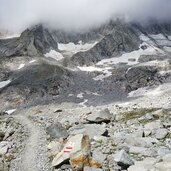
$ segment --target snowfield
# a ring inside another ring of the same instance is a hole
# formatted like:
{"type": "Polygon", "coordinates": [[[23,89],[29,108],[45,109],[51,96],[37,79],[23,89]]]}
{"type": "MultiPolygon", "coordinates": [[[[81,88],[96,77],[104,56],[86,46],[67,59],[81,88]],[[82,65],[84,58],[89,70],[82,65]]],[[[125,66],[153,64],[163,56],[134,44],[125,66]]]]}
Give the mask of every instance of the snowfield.
{"type": "Polygon", "coordinates": [[[81,40],[79,43],[80,44],[75,44],[72,42],[71,42],[67,44],[58,43],[58,48],[60,51],[64,51],[71,52],[75,53],[83,51],[86,51],[90,49],[96,45],[97,43],[98,42],[92,43],[87,43],[83,44],[81,40]]]}
{"type": "Polygon", "coordinates": [[[54,50],[49,51],[51,52],[45,54],[44,56],[52,58],[58,61],[59,60],[63,59],[64,58],[62,54],[54,50]]]}
{"type": "Polygon", "coordinates": [[[8,85],[11,81],[12,80],[6,80],[8,81],[4,81],[0,82],[0,88],[2,88],[8,85]]]}

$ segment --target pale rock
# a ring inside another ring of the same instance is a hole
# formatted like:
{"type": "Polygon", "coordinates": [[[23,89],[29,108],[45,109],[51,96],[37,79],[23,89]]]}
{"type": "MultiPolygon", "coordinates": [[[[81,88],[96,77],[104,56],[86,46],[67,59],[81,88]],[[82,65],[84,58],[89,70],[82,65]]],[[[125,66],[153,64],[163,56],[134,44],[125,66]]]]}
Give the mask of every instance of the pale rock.
{"type": "Polygon", "coordinates": [[[134,165],[130,166],[128,169],[128,171],[154,171],[156,170],[152,170],[154,166],[154,164],[158,161],[154,158],[146,158],[145,160],[141,161],[136,161],[134,165]]]}
{"type": "Polygon", "coordinates": [[[162,157],[168,155],[166,154],[170,154],[171,152],[171,150],[166,147],[162,146],[160,146],[159,148],[158,146],[157,152],[158,156],[162,157]]]}
{"type": "Polygon", "coordinates": [[[151,114],[155,117],[158,118],[162,116],[163,116],[163,111],[164,113],[163,109],[162,109],[155,111],[151,114]]]}
{"type": "Polygon", "coordinates": [[[130,146],[129,153],[130,153],[139,155],[148,157],[152,157],[156,156],[156,154],[155,150],[147,148],[142,147],[138,147],[132,146],[131,148],[130,146]]]}
{"type": "Polygon", "coordinates": [[[52,162],[52,166],[57,166],[61,164],[62,163],[66,163],[64,162],[69,161],[69,160],[72,155],[72,159],[71,162],[74,166],[74,159],[77,160],[81,158],[81,157],[85,159],[86,158],[90,155],[90,142],[88,136],[86,136],[82,134],[77,134],[79,135],[71,136],[65,145],[61,152],[56,155],[52,162]],[[75,157],[76,155],[76,159],[75,157]]]}
{"type": "Polygon", "coordinates": [[[50,156],[54,156],[58,154],[62,149],[63,146],[62,145],[60,142],[53,141],[49,143],[48,147],[47,147],[50,153],[50,156]]]}
{"type": "Polygon", "coordinates": [[[147,137],[139,137],[130,136],[126,137],[126,138],[124,142],[128,144],[130,146],[145,147],[151,147],[152,145],[157,143],[158,142],[155,138],[147,137]]]}
{"type": "Polygon", "coordinates": [[[170,154],[166,154],[166,155],[162,157],[164,158],[162,158],[164,162],[171,162],[171,153],[170,154]]]}
{"type": "Polygon", "coordinates": [[[110,122],[110,121],[112,117],[112,115],[108,109],[104,109],[104,110],[99,111],[95,113],[93,113],[89,115],[88,114],[87,121],[95,123],[110,122]]]}
{"type": "Polygon", "coordinates": [[[171,171],[171,162],[159,162],[161,163],[157,163],[155,166],[155,167],[157,170],[158,171],[171,171]]]}
{"type": "Polygon", "coordinates": [[[155,121],[148,123],[144,125],[144,128],[149,130],[154,131],[158,129],[163,128],[163,123],[162,125],[161,121],[157,120],[158,121],[155,121]]]}
{"type": "Polygon", "coordinates": [[[102,165],[104,162],[106,158],[106,155],[102,153],[103,152],[97,149],[96,148],[93,152],[92,159],[92,161],[94,161],[102,165]]]}
{"type": "Polygon", "coordinates": [[[87,135],[91,138],[94,138],[96,136],[106,135],[107,133],[107,131],[105,125],[93,124],[81,124],[76,126],[75,126],[69,129],[69,134],[71,135],[82,134],[87,135]]]}
{"type": "Polygon", "coordinates": [[[150,136],[152,133],[152,131],[147,129],[144,129],[143,131],[143,135],[146,137],[150,136]]]}

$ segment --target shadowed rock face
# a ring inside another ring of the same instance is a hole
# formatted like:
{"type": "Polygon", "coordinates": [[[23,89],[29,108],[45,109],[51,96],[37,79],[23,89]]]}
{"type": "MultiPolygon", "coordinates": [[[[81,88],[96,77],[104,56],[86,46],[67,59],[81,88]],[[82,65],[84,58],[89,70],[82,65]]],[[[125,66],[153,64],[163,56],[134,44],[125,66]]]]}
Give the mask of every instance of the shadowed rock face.
{"type": "Polygon", "coordinates": [[[159,75],[157,67],[151,66],[136,66],[138,67],[133,67],[130,69],[129,70],[126,74],[126,78],[131,87],[132,90],[137,89],[143,87],[155,85],[157,85],[162,83],[164,78],[160,76],[160,73],[159,75]]]}
{"type": "Polygon", "coordinates": [[[56,96],[59,95],[60,91],[68,87],[68,85],[73,82],[72,81],[73,76],[71,72],[70,72],[66,69],[57,65],[55,65],[43,60],[39,60],[36,64],[26,67],[22,70],[14,71],[10,79],[11,83],[0,91],[1,95],[5,98],[9,97],[11,102],[15,99],[19,98],[20,99],[24,99],[27,101],[33,101],[36,99],[40,99],[44,97],[52,96],[56,96]]]}
{"type": "Polygon", "coordinates": [[[140,23],[133,23],[133,25],[136,29],[137,28],[144,33],[153,34],[161,34],[161,33],[169,35],[171,34],[171,26],[170,22],[162,23],[160,23],[155,20],[150,20],[152,21],[144,25],[138,24],[140,23]]]}
{"type": "Polygon", "coordinates": [[[58,48],[57,42],[54,40],[48,30],[42,27],[44,26],[40,25],[39,25],[32,28],[28,29],[23,32],[19,38],[10,39],[4,40],[0,40],[0,57],[22,56],[40,56],[47,52],[48,52],[52,49],[57,50],[58,48]]]}
{"type": "Polygon", "coordinates": [[[113,26],[113,29],[98,42],[93,48],[88,51],[84,52],[79,52],[72,57],[70,63],[69,61],[69,65],[89,65],[93,63],[95,63],[103,59],[108,58],[115,56],[121,55],[124,52],[130,52],[138,49],[141,42],[141,41],[137,35],[130,26],[126,24],[118,23],[118,25],[113,26]]]}

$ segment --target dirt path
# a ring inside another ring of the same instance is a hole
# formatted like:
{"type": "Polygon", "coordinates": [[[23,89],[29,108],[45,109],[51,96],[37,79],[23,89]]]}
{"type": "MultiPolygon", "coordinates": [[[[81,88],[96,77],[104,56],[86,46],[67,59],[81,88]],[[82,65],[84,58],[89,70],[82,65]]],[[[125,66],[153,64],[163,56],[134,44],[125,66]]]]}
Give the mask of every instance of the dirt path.
{"type": "Polygon", "coordinates": [[[15,115],[14,117],[18,122],[22,124],[29,133],[29,137],[28,138],[25,142],[25,147],[22,153],[12,162],[11,166],[10,171],[50,171],[52,170],[48,162],[49,161],[48,157],[46,139],[46,134],[43,129],[42,129],[34,124],[27,116],[21,115],[15,115]]]}

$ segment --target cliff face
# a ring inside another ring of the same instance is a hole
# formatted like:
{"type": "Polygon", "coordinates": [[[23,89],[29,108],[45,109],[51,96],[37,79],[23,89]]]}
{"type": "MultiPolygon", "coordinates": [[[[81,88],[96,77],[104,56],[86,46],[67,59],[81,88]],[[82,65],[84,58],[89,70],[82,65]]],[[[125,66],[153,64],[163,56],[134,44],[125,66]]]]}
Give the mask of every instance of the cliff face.
{"type": "Polygon", "coordinates": [[[20,56],[41,56],[45,53],[52,49],[53,49],[57,50],[58,48],[57,43],[52,37],[48,30],[42,27],[44,26],[41,25],[39,25],[32,28],[28,29],[23,32],[19,38],[16,38],[4,40],[0,40],[0,55],[1,57],[20,56]]]}

